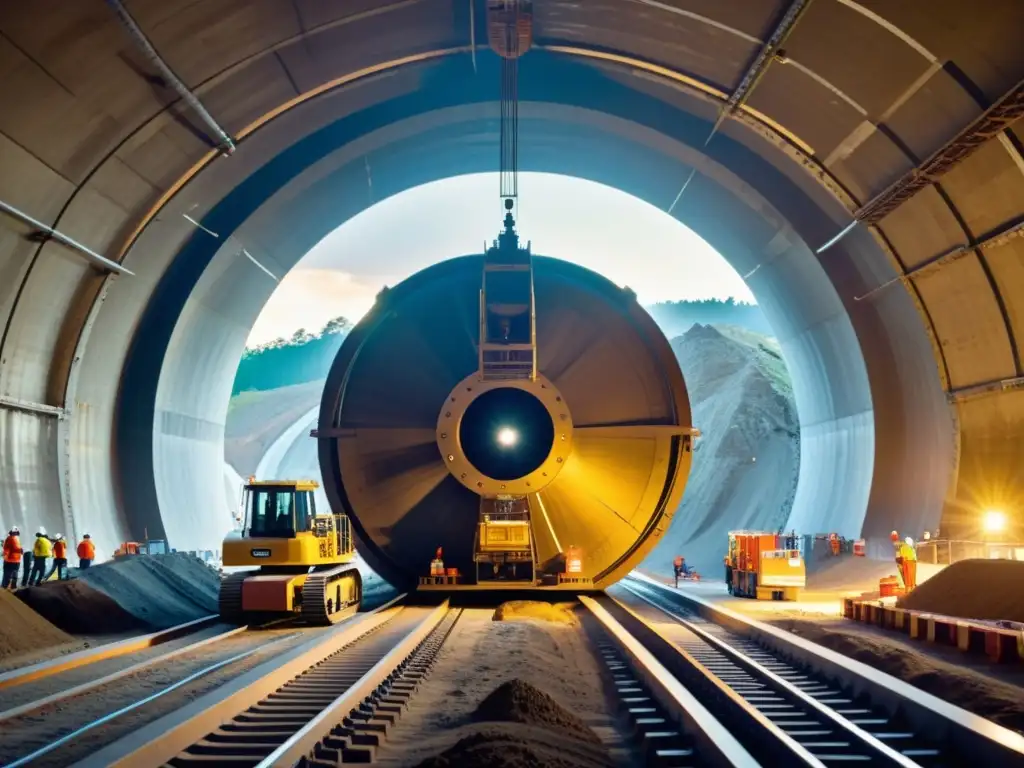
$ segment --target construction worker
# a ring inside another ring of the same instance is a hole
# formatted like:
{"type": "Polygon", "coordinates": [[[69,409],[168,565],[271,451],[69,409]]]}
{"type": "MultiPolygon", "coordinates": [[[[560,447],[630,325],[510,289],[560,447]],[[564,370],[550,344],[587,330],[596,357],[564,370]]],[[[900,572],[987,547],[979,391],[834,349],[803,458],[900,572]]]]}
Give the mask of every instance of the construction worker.
{"type": "Polygon", "coordinates": [[[893,530],[890,535],[890,538],[894,548],[894,555],[897,566],[897,578],[901,588],[906,589],[904,575],[903,560],[901,550],[901,544],[897,530],[893,530]]]}
{"type": "Polygon", "coordinates": [[[725,576],[728,594],[733,594],[733,567],[729,556],[724,556],[725,576]]]}
{"type": "Polygon", "coordinates": [[[677,555],[673,562],[673,566],[675,582],[675,586],[677,589],[680,576],[683,572],[684,565],[684,561],[683,557],[677,555]]]}
{"type": "Polygon", "coordinates": [[[52,553],[51,543],[46,534],[44,528],[40,528],[37,532],[33,549],[34,559],[33,567],[29,582],[30,586],[37,585],[43,581],[46,573],[47,559],[51,557],[52,553]]]}
{"type": "Polygon", "coordinates": [[[917,562],[916,551],[912,537],[906,537],[900,548],[900,555],[902,563],[902,568],[904,585],[907,592],[911,591],[916,585],[916,568],[917,562]]]}
{"type": "Polygon", "coordinates": [[[10,530],[3,544],[3,562],[2,589],[13,589],[17,587],[17,581],[23,552],[20,541],[20,529],[15,525],[10,530]]]}
{"type": "Polygon", "coordinates": [[[53,561],[49,570],[42,580],[47,581],[56,572],[58,581],[67,579],[67,545],[63,538],[63,534],[57,533],[52,544],[52,549],[53,561]]]}
{"type": "Polygon", "coordinates": [[[95,558],[95,547],[90,536],[87,532],[77,547],[77,554],[79,558],[79,569],[85,569],[90,567],[92,562],[95,558]]]}
{"type": "Polygon", "coordinates": [[[30,578],[34,560],[34,556],[32,550],[30,549],[22,553],[22,578],[21,585],[23,588],[29,585],[30,578]]]}
{"type": "Polygon", "coordinates": [[[831,550],[833,556],[838,556],[840,553],[840,541],[839,537],[837,533],[829,533],[829,538],[831,550]]]}

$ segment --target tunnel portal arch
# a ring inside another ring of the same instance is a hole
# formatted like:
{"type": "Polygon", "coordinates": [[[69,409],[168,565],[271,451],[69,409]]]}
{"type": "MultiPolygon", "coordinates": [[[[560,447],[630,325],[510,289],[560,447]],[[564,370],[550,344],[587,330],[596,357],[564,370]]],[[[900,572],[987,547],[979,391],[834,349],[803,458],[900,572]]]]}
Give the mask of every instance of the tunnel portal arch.
{"type": "MultiPolygon", "coordinates": [[[[603,180],[707,225],[706,240],[747,267],[751,283],[777,281],[779,293],[761,290],[759,299],[781,335],[794,331],[785,355],[792,371],[829,371],[829,387],[797,386],[803,428],[824,463],[812,476],[803,467],[797,507],[827,528],[871,474],[862,532],[877,538],[894,526],[914,532],[998,501],[1013,513],[1024,497],[1020,462],[1024,403],[1019,349],[1024,281],[1019,264],[1024,178],[1019,117],[1024,107],[1024,64],[1018,38],[1024,6],[992,0],[966,14],[958,0],[889,7],[864,0],[814,0],[790,30],[783,0],[752,7],[740,0],[715,3],[608,0],[597,7],[553,1],[537,5],[535,49],[522,62],[545,72],[524,79],[525,98],[543,107],[531,117],[540,135],[534,167],[603,180]],[[845,229],[855,214],[870,217],[825,253],[811,251],[845,229]],[[697,154],[724,104],[736,107],[713,142],[697,154]],[[712,233],[707,223],[729,206],[748,212],[712,233]],[[673,209],[680,182],[696,164],[695,184],[673,209]],[[853,459],[873,431],[872,463],[853,459]],[[832,418],[852,401],[867,405],[844,421],[832,418]],[[785,38],[783,55],[762,56],[766,44],[785,38]],[[648,172],[625,179],[615,159],[648,172]],[[859,343],[867,389],[854,354],[859,343]]],[[[228,159],[211,149],[202,124],[152,72],[106,6],[81,2],[48,19],[37,4],[12,5],[0,14],[6,72],[0,126],[0,199],[19,212],[0,219],[0,522],[40,523],[113,541],[220,496],[205,492],[159,501],[152,456],[162,468],[159,486],[206,487],[206,475],[186,458],[217,445],[224,405],[206,393],[229,390],[230,373],[212,361],[241,351],[250,303],[311,244],[309,232],[275,234],[274,215],[331,212],[337,224],[364,202],[443,172],[427,168],[426,147],[446,174],[489,169],[497,137],[475,81],[488,77],[482,1],[412,0],[369,6],[228,0],[217,5],[172,0],[155,6],[132,4],[143,32],[239,145],[228,159]],[[376,130],[352,133],[330,160],[301,155],[312,132],[376,115],[376,130]],[[106,254],[135,273],[114,279],[89,265],[94,254],[106,254]],[[249,297],[217,301],[217,282],[252,285],[249,297]],[[445,92],[448,99],[401,114],[410,97],[445,92]],[[56,227],[93,254],[31,233],[56,227]],[[236,222],[212,215],[229,197],[243,214],[236,222]],[[304,161],[302,178],[281,166],[281,155],[304,161]],[[204,373],[200,382],[169,365],[177,359],[204,373]],[[208,330],[199,348],[182,349],[198,327],[208,330]],[[234,255],[215,258],[200,234],[234,255]],[[148,318],[161,309],[170,312],[158,330],[148,318]],[[343,181],[363,194],[337,198],[343,181]]]]}

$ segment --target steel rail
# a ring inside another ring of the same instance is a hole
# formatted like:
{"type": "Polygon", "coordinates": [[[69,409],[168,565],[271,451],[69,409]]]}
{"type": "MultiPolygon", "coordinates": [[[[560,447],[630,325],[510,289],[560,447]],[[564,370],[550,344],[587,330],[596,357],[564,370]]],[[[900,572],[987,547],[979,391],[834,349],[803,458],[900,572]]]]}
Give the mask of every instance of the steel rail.
{"type": "Polygon", "coordinates": [[[634,571],[622,585],[627,588],[631,583],[646,585],[677,609],[691,612],[712,625],[711,629],[721,628],[756,646],[752,651],[756,655],[767,652],[775,664],[780,659],[806,670],[808,677],[815,676],[856,695],[868,698],[876,711],[883,713],[879,719],[897,717],[909,725],[908,730],[942,739],[944,757],[948,750],[970,756],[981,764],[1024,765],[1024,736],[952,704],[864,663],[685,591],[678,591],[634,571]]]}
{"type": "Polygon", "coordinates": [[[158,645],[195,632],[220,621],[219,615],[211,615],[196,620],[177,625],[161,631],[100,646],[6,672],[0,675],[0,689],[11,687],[46,678],[78,667],[121,656],[158,645]]]}
{"type": "MultiPolygon", "coordinates": [[[[796,728],[784,719],[777,724],[824,764],[859,757],[873,763],[915,768],[918,764],[851,720],[850,715],[868,724],[877,721],[869,710],[859,706],[825,684],[810,680],[800,672],[763,655],[756,659],[751,649],[742,650],[705,631],[697,624],[679,615],[628,583],[625,588],[656,611],[692,634],[694,638],[671,638],[659,632],[668,642],[683,648],[713,675],[733,689],[768,718],[799,715],[807,724],[796,728]]],[[[883,725],[889,726],[887,717],[883,725]]]]}
{"type": "Polygon", "coordinates": [[[8,764],[3,768],[20,768],[70,742],[96,728],[107,724],[119,717],[142,707],[186,685],[227,666],[289,639],[299,633],[295,633],[254,648],[207,666],[168,686],[152,694],[93,721],[8,764]]]}
{"type": "Polygon", "coordinates": [[[447,599],[436,608],[409,634],[389,651],[352,685],[297,732],[258,764],[256,768],[270,768],[274,766],[293,766],[307,756],[314,754],[317,748],[360,704],[398,671],[400,667],[449,614],[449,602],[447,599]]]}
{"type": "MultiPolygon", "coordinates": [[[[580,595],[579,600],[598,621],[630,661],[636,677],[641,678],[657,703],[678,726],[682,733],[660,730],[646,736],[676,739],[684,735],[692,741],[703,765],[751,768],[760,765],[717,717],[656,658],[654,654],[591,596],[580,595]]],[[[620,694],[626,694],[625,704],[646,704],[639,689],[624,686],[637,683],[624,677],[617,682],[620,694]]],[[[661,757],[665,751],[688,751],[688,750],[654,750],[651,761],[661,757]]],[[[644,718],[651,721],[661,718],[644,718]]],[[[650,708],[641,706],[642,711],[650,708]]],[[[641,719],[638,728],[644,724],[641,719]]]]}
{"type": "Polygon", "coordinates": [[[106,675],[41,698],[0,712],[0,723],[80,695],[146,669],[247,631],[251,628],[242,626],[184,646],[139,662],[106,675]]]}
{"type": "Polygon", "coordinates": [[[74,764],[76,768],[133,768],[140,765],[162,765],[205,738],[217,724],[230,722],[241,713],[265,700],[283,686],[313,667],[395,618],[404,609],[393,606],[407,596],[402,594],[370,612],[359,614],[297,646],[286,651],[229,681],[178,710],[153,721],[74,764]]]}

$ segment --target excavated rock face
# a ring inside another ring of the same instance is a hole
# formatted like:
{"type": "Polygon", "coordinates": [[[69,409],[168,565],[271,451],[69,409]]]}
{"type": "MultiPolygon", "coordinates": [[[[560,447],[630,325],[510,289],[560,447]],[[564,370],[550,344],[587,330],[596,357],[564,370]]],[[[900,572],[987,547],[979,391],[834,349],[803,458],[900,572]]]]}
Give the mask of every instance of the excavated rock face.
{"type": "Polygon", "coordinates": [[[768,337],[735,327],[696,324],[671,343],[684,375],[693,408],[693,423],[704,435],[696,441],[689,483],[680,507],[667,534],[644,563],[645,567],[666,572],[677,553],[711,577],[720,578],[727,531],[744,528],[774,530],[785,524],[795,495],[799,469],[799,424],[789,376],[776,341],[768,337]]]}

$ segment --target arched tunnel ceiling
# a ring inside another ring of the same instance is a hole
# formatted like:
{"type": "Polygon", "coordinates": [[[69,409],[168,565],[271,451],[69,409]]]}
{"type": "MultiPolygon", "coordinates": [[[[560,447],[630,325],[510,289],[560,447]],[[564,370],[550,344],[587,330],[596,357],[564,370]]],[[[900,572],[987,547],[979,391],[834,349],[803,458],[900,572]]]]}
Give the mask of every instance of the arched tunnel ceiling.
{"type": "MultiPolygon", "coordinates": [[[[812,249],[840,233],[863,207],[919,167],[920,191],[860,226],[819,257],[856,335],[792,345],[787,355],[820,358],[843,346],[864,348],[877,442],[871,503],[877,515],[864,523],[877,535],[892,519],[931,524],[936,498],[951,512],[1022,499],[1018,456],[1024,439],[1019,340],[1024,333],[1024,241],[1012,238],[1024,208],[1021,123],[957,140],[994,103],[1016,116],[1022,99],[1024,4],[1002,0],[892,4],[881,1],[603,0],[591,3],[535,0],[535,52],[523,60],[538,73],[523,83],[529,89],[558,89],[545,81],[543,66],[587,68],[604,85],[576,95],[577,106],[615,114],[608,96],[614,86],[663,104],[664,113],[635,120],[657,137],[628,140],[671,155],[668,144],[687,144],[711,158],[704,161],[677,157],[680,188],[693,166],[695,178],[679,201],[664,169],[634,191],[690,223],[716,212],[730,189],[711,169],[720,166],[752,188],[746,208],[773,207],[812,249]],[[806,6],[785,41],[757,78],[748,76],[790,7],[806,6]],[[724,105],[737,103],[705,149],[700,139],[724,105]],[[945,156],[976,144],[976,150],[946,173],[945,156]]],[[[159,53],[239,147],[232,157],[219,157],[208,129],[165,83],[102,0],[0,4],[0,199],[136,273],[112,280],[62,243],[29,237],[37,228],[14,216],[0,217],[0,514],[62,518],[67,530],[102,524],[112,537],[135,525],[150,497],[124,494],[123,454],[132,432],[145,443],[152,423],[131,423],[120,428],[121,460],[111,461],[115,393],[134,332],[172,259],[189,253],[205,218],[230,193],[235,204],[254,210],[243,182],[305,136],[348,116],[376,111],[382,126],[404,98],[445,91],[444,80],[471,83],[489,71],[483,1],[319,2],[317,0],[128,1],[127,7],[159,53]]],[[[448,143],[447,172],[485,169],[494,133],[463,120],[468,147],[421,135],[425,123],[410,123],[404,149],[392,140],[371,165],[385,168],[405,157],[391,177],[372,168],[365,155],[366,202],[441,171],[416,155],[417,135],[432,152],[448,143]]],[[[627,187],[639,174],[614,173],[610,161],[587,173],[567,119],[548,119],[536,162],[627,187]]],[[[216,306],[216,272],[203,275],[207,312],[239,325],[201,348],[176,353],[199,366],[239,351],[244,316],[216,306]]],[[[145,339],[131,345],[132,367],[154,371],[188,337],[189,314],[150,351],[145,339]]],[[[199,434],[219,445],[218,421],[224,418],[209,402],[191,423],[165,408],[163,431],[199,434]]],[[[325,210],[332,171],[323,166],[319,188],[307,179],[294,194],[311,210],[325,210]]],[[[790,281],[787,297],[803,295],[805,310],[822,290],[803,267],[779,273],[790,281]]],[[[817,365],[831,380],[817,399],[827,403],[842,384],[843,356],[817,365]]],[[[734,263],[756,238],[717,228],[724,252],[731,236],[734,263]]],[[[771,306],[783,294],[762,291],[766,311],[782,324],[795,304],[771,306]]],[[[288,266],[309,243],[298,237],[287,252],[256,254],[288,266]]],[[[649,152],[621,149],[623,161],[658,166],[649,152]]],[[[177,484],[195,481],[186,469],[174,476],[175,457],[159,455],[177,484]]],[[[830,441],[833,468],[856,441],[830,441]]],[[[221,380],[191,382],[195,389],[224,387],[221,380]]],[[[570,94],[548,96],[547,103],[575,103],[570,94]]],[[[863,427],[833,420],[833,433],[863,427]]],[[[607,136],[593,143],[614,158],[607,136]]]]}

